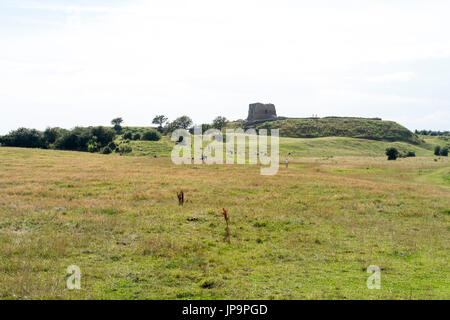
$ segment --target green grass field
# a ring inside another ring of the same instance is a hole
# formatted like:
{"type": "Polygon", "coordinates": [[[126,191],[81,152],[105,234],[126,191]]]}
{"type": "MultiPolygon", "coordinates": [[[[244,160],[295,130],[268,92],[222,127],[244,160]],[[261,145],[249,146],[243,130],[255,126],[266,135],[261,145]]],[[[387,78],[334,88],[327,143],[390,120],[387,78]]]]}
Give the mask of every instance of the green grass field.
{"type": "MultiPolygon", "coordinates": [[[[429,143],[421,145],[416,145],[404,142],[392,142],[371,140],[343,137],[324,137],[322,138],[280,138],[280,156],[285,157],[290,153],[292,157],[320,157],[343,156],[368,156],[372,157],[377,156],[381,157],[384,156],[386,148],[391,147],[395,147],[401,152],[414,151],[417,156],[433,156],[432,145],[439,144],[439,140],[433,139],[429,140],[429,143]]],[[[170,157],[174,144],[168,136],[164,136],[161,140],[156,142],[142,141],[130,141],[133,151],[130,156],[144,156],[151,157],[155,156],[162,157],[170,157]]]]}
{"type": "Polygon", "coordinates": [[[292,153],[289,169],[282,167],[276,176],[260,176],[259,166],[237,165],[211,166],[175,166],[167,156],[173,146],[167,137],[158,142],[133,142],[133,156],[106,155],[48,150],[0,148],[0,298],[7,299],[377,299],[448,299],[450,295],[449,267],[450,227],[450,162],[448,158],[432,156],[432,150],[397,141],[391,145],[416,152],[417,157],[387,161],[383,153],[389,142],[330,137],[314,139],[281,138],[281,153],[292,153]],[[66,287],[66,268],[75,264],[81,268],[81,290],[70,291],[66,287]],[[381,290],[369,290],[366,286],[368,265],[378,265],[381,269],[381,290]],[[220,212],[222,207],[228,208],[231,218],[231,242],[224,241],[225,224],[220,212]],[[175,193],[184,188],[187,200],[184,207],[179,207],[175,193]]]}

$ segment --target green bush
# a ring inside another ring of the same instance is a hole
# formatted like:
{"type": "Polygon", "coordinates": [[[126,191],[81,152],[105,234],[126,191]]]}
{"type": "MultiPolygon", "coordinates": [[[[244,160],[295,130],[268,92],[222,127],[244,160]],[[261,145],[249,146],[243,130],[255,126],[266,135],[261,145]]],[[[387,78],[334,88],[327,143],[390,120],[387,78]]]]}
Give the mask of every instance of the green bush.
{"type": "Polygon", "coordinates": [[[87,143],[89,140],[91,138],[81,131],[81,128],[75,128],[74,130],[66,132],[56,140],[55,145],[55,149],[67,150],[84,151],[87,147],[87,143]]]}
{"type": "Polygon", "coordinates": [[[136,141],[141,139],[141,134],[139,133],[137,133],[133,135],[133,140],[135,140],[136,141]]]}
{"type": "Polygon", "coordinates": [[[141,140],[148,141],[158,141],[161,139],[161,135],[158,131],[151,129],[153,130],[147,130],[142,134],[141,139],[141,140]]]}
{"type": "Polygon", "coordinates": [[[448,147],[443,147],[440,151],[440,155],[443,156],[448,156],[448,147]]]}
{"type": "Polygon", "coordinates": [[[386,155],[388,156],[388,160],[395,160],[399,157],[399,153],[397,149],[390,147],[392,148],[387,148],[386,151],[386,155]]]}
{"type": "Polygon", "coordinates": [[[411,151],[408,151],[406,155],[406,157],[415,157],[416,155],[415,156],[415,152],[411,151]]]}
{"type": "Polygon", "coordinates": [[[57,149],[68,150],[83,151],[96,152],[106,146],[114,140],[115,136],[115,132],[112,128],[98,127],[89,127],[85,128],[81,127],[77,127],[72,130],[66,132],[55,141],[54,147],[57,149]]]}
{"type": "Polygon", "coordinates": [[[128,139],[131,140],[132,138],[132,132],[130,131],[128,131],[124,133],[123,136],[124,139],[128,139]]]}
{"type": "Polygon", "coordinates": [[[112,150],[115,150],[117,147],[116,143],[113,141],[112,141],[106,146],[112,150]]]}
{"type": "Polygon", "coordinates": [[[71,130],[67,130],[59,128],[48,128],[43,132],[33,129],[21,128],[11,132],[7,135],[1,138],[0,144],[1,143],[6,146],[33,148],[51,148],[65,150],[83,151],[96,152],[108,145],[115,139],[115,132],[112,128],[100,127],[89,127],[85,128],[81,127],[77,127],[71,130]]]}
{"type": "Polygon", "coordinates": [[[56,127],[52,128],[49,127],[44,131],[43,136],[46,147],[51,148],[54,143],[61,137],[67,132],[67,130],[60,128],[56,127]]]}
{"type": "Polygon", "coordinates": [[[112,128],[99,126],[97,127],[90,127],[91,135],[96,137],[99,147],[103,147],[107,145],[112,141],[113,141],[116,135],[116,133],[112,128]]]}
{"type": "Polygon", "coordinates": [[[108,146],[107,146],[101,150],[101,153],[104,154],[111,154],[112,152],[111,148],[108,146]]]}
{"type": "Polygon", "coordinates": [[[130,145],[126,143],[121,143],[123,144],[120,144],[116,150],[116,152],[122,155],[127,153],[131,153],[132,151],[132,149],[130,145]]]}
{"type": "Polygon", "coordinates": [[[88,140],[87,147],[87,151],[93,153],[97,152],[99,149],[99,145],[97,141],[97,138],[94,136],[89,142],[88,140]]]}
{"type": "Polygon", "coordinates": [[[13,147],[34,148],[44,148],[46,147],[43,135],[43,133],[34,129],[20,128],[9,133],[9,134],[2,137],[1,140],[2,145],[13,147]]]}
{"type": "Polygon", "coordinates": [[[436,146],[434,150],[434,155],[439,156],[441,151],[441,147],[440,146],[436,146]]]}

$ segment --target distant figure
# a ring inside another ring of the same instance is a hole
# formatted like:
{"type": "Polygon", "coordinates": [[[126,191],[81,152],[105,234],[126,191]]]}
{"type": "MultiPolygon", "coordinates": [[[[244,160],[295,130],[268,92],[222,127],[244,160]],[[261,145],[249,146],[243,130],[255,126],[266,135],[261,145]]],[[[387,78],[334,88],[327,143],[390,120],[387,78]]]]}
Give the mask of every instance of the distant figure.
{"type": "Polygon", "coordinates": [[[288,168],[289,162],[288,158],[287,157],[285,161],[286,167],[287,168],[288,168]]]}

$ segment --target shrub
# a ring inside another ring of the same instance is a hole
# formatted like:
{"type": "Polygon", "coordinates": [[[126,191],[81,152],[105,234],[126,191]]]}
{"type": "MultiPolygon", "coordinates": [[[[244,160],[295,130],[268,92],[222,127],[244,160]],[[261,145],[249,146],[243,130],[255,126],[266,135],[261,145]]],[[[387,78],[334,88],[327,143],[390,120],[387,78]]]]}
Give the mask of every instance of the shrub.
{"type": "Polygon", "coordinates": [[[21,128],[12,132],[1,138],[1,143],[7,146],[34,148],[51,148],[65,150],[85,151],[96,152],[113,142],[115,136],[115,132],[112,128],[100,127],[89,127],[87,128],[77,127],[69,131],[61,128],[48,128],[43,132],[32,129],[21,128]]]}
{"type": "Polygon", "coordinates": [[[53,144],[61,137],[67,132],[67,130],[60,128],[57,127],[51,128],[50,127],[46,129],[43,134],[43,137],[46,147],[52,147],[53,144]]]}
{"type": "Polygon", "coordinates": [[[132,149],[130,145],[126,143],[121,143],[123,144],[120,144],[116,150],[116,152],[121,154],[122,155],[127,153],[131,153],[132,151],[132,149]]]}
{"type": "Polygon", "coordinates": [[[387,148],[386,151],[386,155],[388,156],[388,160],[395,160],[399,157],[399,153],[397,149],[390,147],[392,148],[387,148]]]}
{"type": "Polygon", "coordinates": [[[87,151],[88,151],[92,153],[97,152],[99,150],[99,146],[97,140],[98,139],[94,136],[87,144],[87,151]]]}
{"type": "Polygon", "coordinates": [[[114,140],[115,136],[115,132],[112,128],[98,127],[89,127],[87,128],[77,127],[72,130],[65,132],[62,136],[58,138],[54,145],[56,149],[68,150],[83,151],[96,152],[106,146],[114,140]]]}
{"type": "Polygon", "coordinates": [[[12,131],[7,135],[2,137],[1,142],[3,145],[12,147],[35,148],[45,148],[45,143],[43,137],[43,133],[34,129],[20,128],[18,130],[12,131]]]}
{"type": "Polygon", "coordinates": [[[77,134],[71,131],[68,131],[58,138],[55,142],[55,147],[56,149],[67,150],[78,150],[79,148],[79,142],[78,140],[79,138],[77,134]]]}
{"type": "Polygon", "coordinates": [[[158,141],[161,139],[161,135],[158,131],[154,130],[147,130],[142,134],[141,139],[141,140],[152,141],[158,141]]]}
{"type": "Polygon", "coordinates": [[[115,150],[117,147],[116,143],[113,141],[112,141],[106,146],[112,150],[115,150]]]}
{"type": "Polygon", "coordinates": [[[135,135],[134,133],[133,140],[136,140],[134,141],[139,140],[141,139],[141,134],[140,133],[136,133],[135,135]]]}
{"type": "Polygon", "coordinates": [[[415,152],[411,151],[408,151],[406,155],[406,157],[415,157],[416,155],[415,156],[415,152]]]}
{"type": "Polygon", "coordinates": [[[132,138],[132,132],[130,131],[128,131],[124,133],[123,136],[124,139],[128,139],[131,140],[132,138]]]}
{"type": "Polygon", "coordinates": [[[112,141],[113,141],[116,135],[116,132],[111,128],[99,126],[95,127],[89,128],[91,132],[91,136],[96,136],[99,147],[103,147],[107,145],[112,141]]]}
{"type": "Polygon", "coordinates": [[[112,152],[111,148],[108,146],[107,146],[101,150],[101,153],[104,154],[111,154],[112,152]]]}
{"type": "Polygon", "coordinates": [[[440,146],[436,146],[434,150],[434,155],[439,156],[441,151],[441,147],[440,146]]]}
{"type": "Polygon", "coordinates": [[[448,156],[448,147],[443,147],[440,151],[440,155],[443,156],[448,156]]]}

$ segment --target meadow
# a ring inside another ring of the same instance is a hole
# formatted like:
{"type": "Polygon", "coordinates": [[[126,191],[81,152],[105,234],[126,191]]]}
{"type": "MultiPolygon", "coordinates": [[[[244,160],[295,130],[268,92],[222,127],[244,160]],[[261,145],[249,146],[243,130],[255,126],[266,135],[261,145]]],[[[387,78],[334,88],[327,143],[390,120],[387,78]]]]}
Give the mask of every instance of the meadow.
{"type": "Polygon", "coordinates": [[[158,142],[132,142],[134,151],[130,156],[104,155],[79,152],[0,147],[0,298],[5,299],[448,299],[450,295],[449,265],[450,227],[450,160],[446,157],[434,157],[431,150],[396,141],[397,146],[416,151],[417,157],[387,161],[383,153],[388,142],[329,137],[314,139],[282,139],[281,152],[293,155],[288,169],[282,166],[276,176],[261,176],[259,166],[239,165],[173,165],[167,156],[173,145],[165,138],[158,142]],[[81,290],[68,290],[66,268],[75,264],[81,268],[81,290]],[[369,265],[378,265],[381,269],[381,290],[369,290],[366,286],[369,265]],[[225,222],[221,214],[222,206],[230,212],[231,242],[225,241],[225,222]],[[185,191],[187,203],[180,207],[175,193],[181,189],[185,191]]]}
{"type": "MultiPolygon", "coordinates": [[[[355,156],[384,157],[386,148],[393,147],[397,148],[402,154],[412,150],[418,156],[433,156],[433,146],[441,144],[443,147],[449,142],[435,138],[426,140],[427,142],[421,145],[416,145],[399,141],[391,142],[343,137],[298,138],[294,138],[280,137],[280,156],[283,157],[289,156],[294,157],[323,157],[346,156],[355,156]]],[[[140,141],[129,141],[133,151],[129,156],[164,157],[170,157],[173,148],[175,144],[171,141],[169,136],[164,136],[161,140],[156,142],[140,141]]],[[[270,146],[270,139],[268,139],[269,144],[270,146]]]]}

